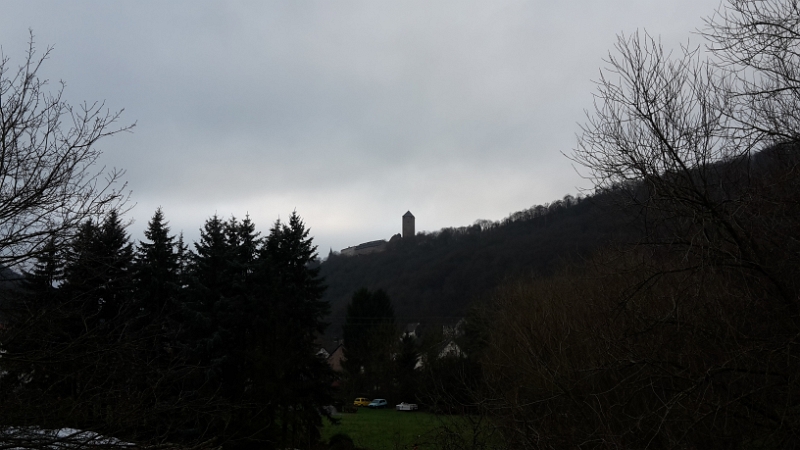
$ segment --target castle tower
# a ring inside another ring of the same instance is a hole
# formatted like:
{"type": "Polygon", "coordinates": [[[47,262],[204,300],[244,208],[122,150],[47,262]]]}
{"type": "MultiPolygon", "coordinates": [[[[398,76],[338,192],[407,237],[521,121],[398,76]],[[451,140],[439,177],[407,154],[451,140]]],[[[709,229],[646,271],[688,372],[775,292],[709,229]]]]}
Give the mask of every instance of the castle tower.
{"type": "Polygon", "coordinates": [[[404,239],[409,238],[413,238],[415,235],[415,218],[413,214],[408,211],[402,216],[402,236],[404,239]]]}

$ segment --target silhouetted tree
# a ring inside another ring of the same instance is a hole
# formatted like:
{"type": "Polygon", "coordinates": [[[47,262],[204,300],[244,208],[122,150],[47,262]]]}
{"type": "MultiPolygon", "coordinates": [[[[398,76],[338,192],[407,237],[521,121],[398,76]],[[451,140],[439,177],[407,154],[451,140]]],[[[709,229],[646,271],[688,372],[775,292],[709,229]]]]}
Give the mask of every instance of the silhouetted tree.
{"type": "Polygon", "coordinates": [[[800,329],[797,232],[799,228],[797,123],[800,28],[795,2],[734,0],[709,21],[710,50],[707,61],[694,49],[671,54],[646,33],[620,37],[598,84],[595,106],[574,155],[588,169],[599,192],[611,193],[641,226],[642,235],[630,244],[608,249],[581,268],[527,282],[511,283],[496,294],[490,310],[489,344],[482,360],[487,390],[484,401],[499,400],[495,410],[513,447],[564,448],[595,442],[622,448],[734,448],[747,447],[794,448],[800,435],[800,416],[794,406],[800,399],[800,358],[794,343],[800,329]]]}
{"type": "Polygon", "coordinates": [[[319,274],[319,267],[311,267],[317,258],[317,248],[309,235],[310,231],[294,211],[287,223],[275,222],[261,250],[262,283],[259,293],[266,301],[262,307],[268,322],[267,347],[271,360],[269,364],[271,376],[269,389],[280,406],[278,420],[281,426],[281,441],[286,445],[297,445],[316,441],[321,420],[320,405],[331,404],[333,373],[325,360],[316,356],[315,340],[327,325],[324,320],[329,311],[329,305],[321,299],[325,288],[319,274]]]}
{"type": "Polygon", "coordinates": [[[391,359],[396,348],[398,336],[394,316],[394,312],[390,298],[383,290],[371,291],[363,287],[355,292],[347,309],[347,314],[342,331],[344,342],[344,367],[348,373],[349,388],[353,394],[363,394],[383,396],[392,388],[392,375],[393,363],[391,359]]]}
{"type": "Polygon", "coordinates": [[[206,221],[188,269],[187,287],[181,291],[185,308],[183,315],[188,332],[181,338],[199,369],[194,378],[194,386],[218,411],[208,410],[198,416],[198,423],[205,424],[197,431],[209,430],[226,446],[245,448],[272,445],[294,446],[316,442],[321,421],[319,406],[331,403],[332,372],[325,361],[315,356],[314,339],[326,328],[322,318],[327,314],[327,304],[320,300],[324,287],[310,263],[316,259],[316,248],[300,217],[293,213],[287,225],[277,221],[265,240],[260,237],[249,217],[241,221],[234,218],[224,222],[215,216],[206,221]]]}
{"type": "Polygon", "coordinates": [[[93,326],[112,327],[111,321],[121,322],[131,318],[130,314],[134,314],[131,307],[133,248],[128,236],[117,212],[113,209],[99,225],[91,220],[82,224],[74,241],[65,269],[64,288],[71,301],[81,303],[86,315],[83,319],[93,326]]]}
{"type": "Polygon", "coordinates": [[[160,315],[165,316],[176,312],[177,305],[177,299],[180,289],[179,281],[180,271],[180,258],[174,236],[170,235],[170,229],[165,221],[162,209],[158,208],[149,222],[144,234],[147,241],[140,241],[136,252],[135,267],[136,301],[140,308],[140,315],[145,317],[145,321],[151,320],[160,315]]]}
{"type": "Polygon", "coordinates": [[[104,169],[93,167],[101,153],[96,144],[101,139],[131,128],[131,126],[116,126],[120,113],[103,112],[103,103],[87,103],[75,108],[63,99],[64,83],[52,92],[47,92],[47,80],[39,78],[38,72],[50,54],[51,47],[37,56],[31,33],[26,60],[17,67],[12,67],[8,58],[0,60],[0,175],[0,186],[0,265],[9,266],[27,261],[41,252],[50,242],[58,248],[65,248],[79,224],[120,207],[126,198],[115,186],[123,173],[116,170],[104,175],[104,169]]]}
{"type": "Polygon", "coordinates": [[[420,354],[417,341],[413,336],[408,335],[404,335],[400,341],[395,363],[394,381],[397,387],[397,393],[399,400],[407,402],[417,402],[418,394],[419,375],[416,369],[420,358],[420,354]]]}

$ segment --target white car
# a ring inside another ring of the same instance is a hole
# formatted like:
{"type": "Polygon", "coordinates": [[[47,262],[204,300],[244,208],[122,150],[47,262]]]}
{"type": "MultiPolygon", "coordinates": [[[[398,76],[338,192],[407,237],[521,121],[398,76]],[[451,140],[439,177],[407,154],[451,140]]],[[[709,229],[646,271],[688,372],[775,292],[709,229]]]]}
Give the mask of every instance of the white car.
{"type": "Polygon", "coordinates": [[[368,405],[369,408],[373,409],[382,408],[386,408],[387,406],[387,401],[384,399],[373,399],[368,405]]]}
{"type": "Polygon", "coordinates": [[[396,410],[399,411],[413,411],[418,409],[418,405],[417,404],[401,402],[401,403],[396,405],[396,410]]]}

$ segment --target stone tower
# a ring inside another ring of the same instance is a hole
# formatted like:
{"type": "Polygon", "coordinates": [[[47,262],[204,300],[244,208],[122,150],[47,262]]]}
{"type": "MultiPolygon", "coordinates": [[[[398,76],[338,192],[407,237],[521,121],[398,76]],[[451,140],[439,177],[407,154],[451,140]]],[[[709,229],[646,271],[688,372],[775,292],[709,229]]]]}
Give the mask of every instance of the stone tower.
{"type": "Polygon", "coordinates": [[[415,218],[413,214],[408,210],[402,217],[402,236],[404,239],[409,238],[413,238],[415,235],[415,218]]]}

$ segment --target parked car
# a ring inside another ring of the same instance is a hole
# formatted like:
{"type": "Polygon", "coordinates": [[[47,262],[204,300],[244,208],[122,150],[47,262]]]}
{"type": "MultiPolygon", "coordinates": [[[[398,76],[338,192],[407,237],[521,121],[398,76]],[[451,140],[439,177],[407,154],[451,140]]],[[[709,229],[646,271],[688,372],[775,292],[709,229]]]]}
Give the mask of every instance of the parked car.
{"type": "Polygon", "coordinates": [[[396,410],[399,411],[411,411],[418,410],[418,406],[417,404],[401,402],[401,403],[396,405],[396,410]]]}
{"type": "Polygon", "coordinates": [[[372,409],[379,408],[384,408],[388,406],[387,400],[383,399],[373,399],[368,405],[369,408],[374,408],[372,409]]]}
{"type": "Polygon", "coordinates": [[[366,398],[361,397],[354,399],[353,406],[358,407],[369,406],[370,404],[370,400],[366,398]]]}

